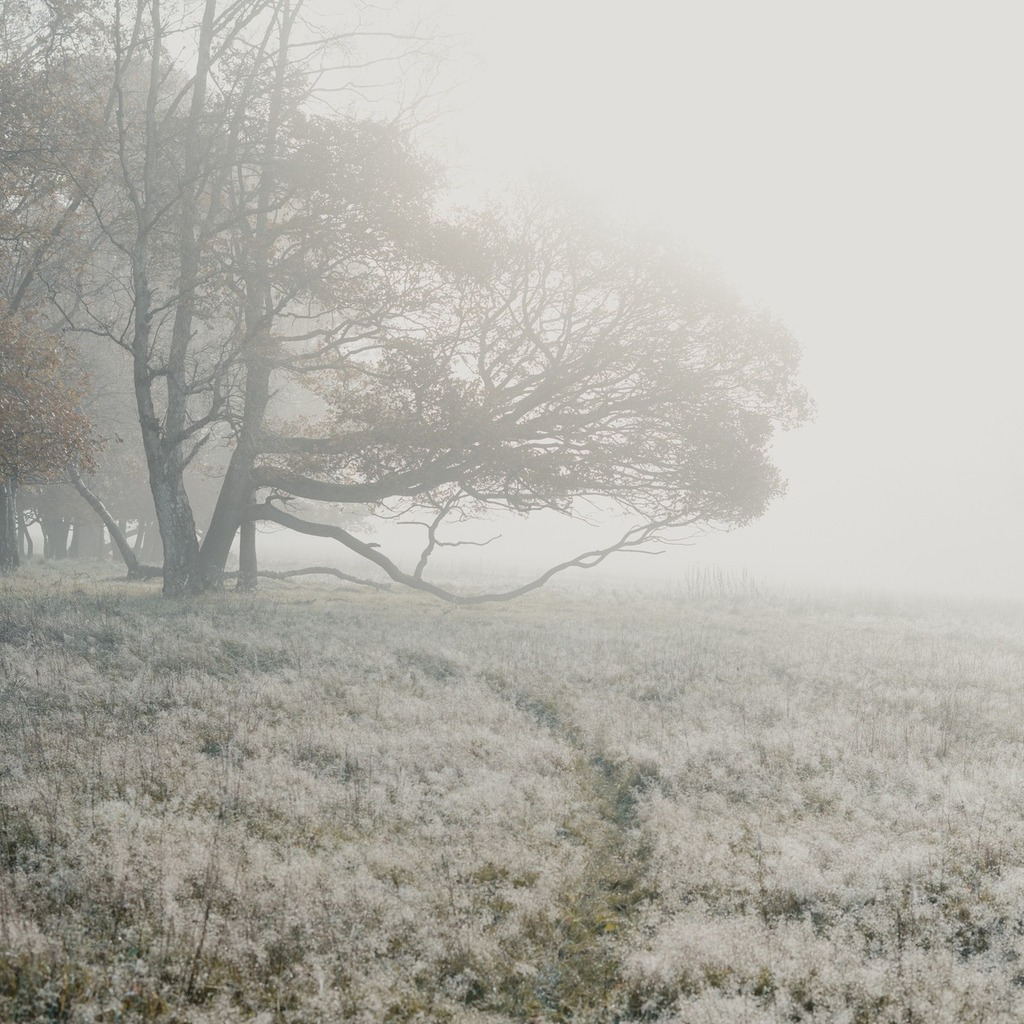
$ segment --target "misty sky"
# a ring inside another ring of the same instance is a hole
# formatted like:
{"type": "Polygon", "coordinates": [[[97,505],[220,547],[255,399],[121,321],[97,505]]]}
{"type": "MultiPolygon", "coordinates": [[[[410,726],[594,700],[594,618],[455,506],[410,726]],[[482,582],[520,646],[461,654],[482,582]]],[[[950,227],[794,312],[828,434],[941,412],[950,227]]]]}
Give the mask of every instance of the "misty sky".
{"type": "Polygon", "coordinates": [[[590,0],[519,0],[514,4],[446,0],[441,27],[466,34],[477,55],[445,126],[468,189],[543,169],[617,212],[657,226],[711,258],[749,299],[770,306],[800,339],[805,352],[804,380],[819,406],[815,423],[781,439],[776,456],[790,481],[790,491],[759,524],[702,542],[672,557],[742,567],[777,581],[1024,597],[1024,496],[1021,307],[1024,157],[1020,127],[1024,74],[1018,52],[1024,26],[1017,4],[741,2],[614,3],[590,0]]]}

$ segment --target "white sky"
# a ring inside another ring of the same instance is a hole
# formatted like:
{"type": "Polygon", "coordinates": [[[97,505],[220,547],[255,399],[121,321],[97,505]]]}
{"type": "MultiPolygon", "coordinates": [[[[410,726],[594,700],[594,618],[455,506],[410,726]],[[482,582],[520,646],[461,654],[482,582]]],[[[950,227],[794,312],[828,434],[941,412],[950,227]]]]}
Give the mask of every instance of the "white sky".
{"type": "Polygon", "coordinates": [[[710,257],[746,296],[776,311],[800,340],[805,350],[804,381],[818,404],[817,422],[781,439],[776,458],[790,480],[790,491],[759,524],[733,534],[709,538],[673,558],[739,567],[778,581],[1024,597],[1024,459],[1024,404],[1018,398],[1024,367],[1024,263],[1023,8],[1015,3],[831,2],[532,0],[438,0],[427,7],[443,31],[464,32],[477,57],[443,129],[452,136],[462,181],[471,188],[543,169],[613,209],[653,223],[710,257]]]}

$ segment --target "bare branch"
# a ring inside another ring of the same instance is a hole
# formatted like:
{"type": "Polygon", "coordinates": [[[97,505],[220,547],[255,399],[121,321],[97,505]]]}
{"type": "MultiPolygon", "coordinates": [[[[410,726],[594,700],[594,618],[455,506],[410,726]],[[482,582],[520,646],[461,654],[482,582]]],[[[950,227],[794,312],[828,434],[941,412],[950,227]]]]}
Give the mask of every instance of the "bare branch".
{"type": "MultiPolygon", "coordinates": [[[[263,570],[258,571],[256,575],[263,578],[278,580],[286,580],[296,577],[316,575],[330,576],[355,585],[381,591],[386,591],[390,589],[388,584],[352,576],[332,567],[326,566],[313,566],[298,569],[281,571],[263,570]]],[[[241,575],[238,571],[225,573],[224,577],[228,579],[235,579],[241,575]]]]}
{"type": "Polygon", "coordinates": [[[425,592],[455,605],[470,605],[508,601],[540,588],[555,576],[571,568],[594,568],[615,552],[632,550],[638,553],[655,553],[642,550],[643,546],[659,538],[661,532],[676,525],[669,523],[649,523],[632,527],[623,534],[617,542],[606,547],[582,553],[552,567],[530,582],[506,592],[469,595],[461,595],[404,572],[382,552],[360,540],[342,528],[328,524],[313,523],[302,520],[267,503],[248,507],[245,513],[246,518],[258,521],[270,521],[307,535],[334,539],[347,548],[378,565],[391,579],[408,587],[425,592]]]}

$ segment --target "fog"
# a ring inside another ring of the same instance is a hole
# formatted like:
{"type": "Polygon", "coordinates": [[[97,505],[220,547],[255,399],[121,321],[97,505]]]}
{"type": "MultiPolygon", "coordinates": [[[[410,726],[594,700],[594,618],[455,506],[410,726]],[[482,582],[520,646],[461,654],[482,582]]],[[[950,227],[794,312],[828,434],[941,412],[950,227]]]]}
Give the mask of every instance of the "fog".
{"type": "Polygon", "coordinates": [[[452,0],[438,24],[465,39],[464,85],[434,134],[455,158],[457,182],[469,193],[486,191],[501,180],[540,172],[556,177],[598,205],[674,236],[709,257],[750,301],[767,305],[785,321],[805,349],[803,380],[817,403],[815,422],[779,439],[777,456],[790,490],[759,523],[727,535],[712,535],[668,557],[672,565],[718,564],[781,582],[1020,597],[1024,563],[1018,528],[1024,511],[1024,475],[1018,453],[1024,418],[1017,394],[1024,367],[1021,301],[1024,163],[1018,111],[1024,76],[1017,52],[1022,20],[1017,4],[746,2],[624,5],[580,0],[524,0],[514,5],[452,0]]]}
{"type": "MultiPolygon", "coordinates": [[[[767,306],[787,324],[804,349],[802,377],[818,408],[813,422],[778,438],[774,456],[790,485],[760,521],[730,533],[707,533],[656,561],[617,557],[603,572],[669,577],[709,566],[779,584],[1022,598],[1024,477],[1018,454],[1024,411],[1017,397],[1024,365],[1020,280],[1024,279],[1024,147],[1018,125],[1024,74],[1016,53],[1023,18],[1013,3],[937,6],[921,2],[827,5],[810,2],[637,3],[624,18],[622,5],[589,0],[521,0],[516,5],[447,0],[420,5],[430,24],[453,47],[456,88],[422,138],[447,166],[458,196],[470,203],[521,178],[550,178],[597,210],[669,237],[710,260],[750,303],[767,306]]],[[[479,527],[473,539],[503,534],[503,544],[439,558],[439,571],[491,566],[528,572],[609,539],[613,531],[578,530],[556,516],[529,523],[510,521],[479,527]]],[[[414,561],[422,531],[378,529],[376,538],[414,561]]],[[[289,556],[329,556],[301,541],[288,543],[289,556]]],[[[269,556],[284,549],[284,539],[264,537],[269,556]]]]}

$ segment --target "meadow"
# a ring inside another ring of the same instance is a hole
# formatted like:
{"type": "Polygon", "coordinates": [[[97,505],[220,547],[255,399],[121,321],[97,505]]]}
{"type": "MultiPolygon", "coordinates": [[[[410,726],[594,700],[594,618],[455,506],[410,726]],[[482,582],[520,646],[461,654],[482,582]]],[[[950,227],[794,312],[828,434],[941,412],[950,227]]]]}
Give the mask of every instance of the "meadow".
{"type": "Polygon", "coordinates": [[[453,609],[416,594],[359,592],[324,583],[267,583],[257,595],[219,594],[186,604],[161,599],[156,587],[33,564],[0,584],[0,1020],[91,1022],[564,1022],[1020,1022],[1024,1012],[1024,606],[772,593],[715,581],[645,590],[621,586],[553,587],[508,605],[453,609]]]}

